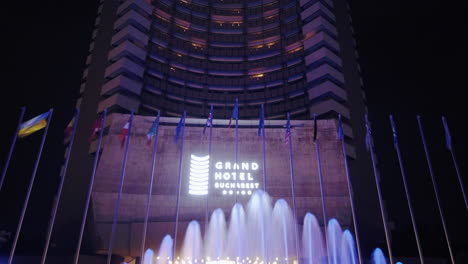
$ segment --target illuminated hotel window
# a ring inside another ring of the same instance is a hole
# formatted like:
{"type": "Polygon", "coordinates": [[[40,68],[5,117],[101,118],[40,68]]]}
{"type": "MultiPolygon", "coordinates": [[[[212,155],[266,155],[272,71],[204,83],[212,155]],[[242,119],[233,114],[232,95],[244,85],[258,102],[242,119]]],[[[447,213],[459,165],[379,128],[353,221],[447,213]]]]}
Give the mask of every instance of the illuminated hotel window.
{"type": "Polygon", "coordinates": [[[249,77],[254,78],[258,79],[257,80],[262,77],[264,77],[264,74],[262,73],[260,74],[256,74],[249,77]]]}

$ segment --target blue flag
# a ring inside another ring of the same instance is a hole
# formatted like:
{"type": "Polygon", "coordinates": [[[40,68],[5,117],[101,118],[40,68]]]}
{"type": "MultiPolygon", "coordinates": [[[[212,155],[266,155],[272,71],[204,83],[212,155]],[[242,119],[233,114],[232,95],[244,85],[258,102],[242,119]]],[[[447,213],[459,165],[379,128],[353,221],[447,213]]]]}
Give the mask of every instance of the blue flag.
{"type": "Polygon", "coordinates": [[[185,118],[186,114],[185,111],[179,122],[176,128],[176,132],[175,136],[174,141],[177,142],[180,136],[180,134],[182,130],[185,123],[185,118]]]}
{"type": "Polygon", "coordinates": [[[258,136],[261,136],[262,132],[263,127],[264,129],[264,106],[262,103],[261,108],[260,117],[258,131],[258,136]]]}
{"type": "Polygon", "coordinates": [[[287,145],[289,143],[289,139],[291,135],[290,122],[290,115],[288,111],[287,116],[286,131],[284,141],[285,141],[285,145],[287,145]]]}
{"type": "Polygon", "coordinates": [[[229,122],[228,127],[229,129],[231,126],[232,120],[235,119],[237,120],[238,116],[238,100],[236,97],[236,99],[233,111],[229,122]]]}
{"type": "Polygon", "coordinates": [[[203,135],[204,133],[205,135],[206,129],[209,125],[210,128],[212,126],[213,112],[213,105],[210,106],[210,111],[206,122],[203,130],[203,135]]]}
{"type": "Polygon", "coordinates": [[[313,142],[316,142],[317,138],[317,123],[316,114],[314,114],[314,125],[313,138],[313,142]]]}
{"type": "Polygon", "coordinates": [[[367,151],[371,151],[372,147],[371,128],[369,122],[368,117],[369,116],[365,115],[366,134],[366,139],[365,139],[367,151]]]}
{"type": "Polygon", "coordinates": [[[446,142],[446,146],[448,150],[452,151],[452,143],[451,136],[446,120],[444,116],[443,115],[442,119],[444,127],[446,142]]]}
{"type": "Polygon", "coordinates": [[[396,131],[395,124],[393,118],[393,117],[394,116],[390,115],[390,120],[392,128],[392,132],[393,136],[394,145],[397,145],[398,143],[396,131]]]}
{"type": "Polygon", "coordinates": [[[340,113],[338,116],[338,122],[337,135],[337,139],[341,139],[345,136],[344,135],[342,124],[342,118],[340,113]]]}

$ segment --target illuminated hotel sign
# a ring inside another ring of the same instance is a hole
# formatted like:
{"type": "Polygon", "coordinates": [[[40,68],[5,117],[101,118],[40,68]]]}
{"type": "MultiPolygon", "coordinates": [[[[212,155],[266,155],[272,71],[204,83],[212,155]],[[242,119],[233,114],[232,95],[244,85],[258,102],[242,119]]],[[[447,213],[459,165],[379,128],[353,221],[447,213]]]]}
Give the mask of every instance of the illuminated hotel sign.
{"type": "Polygon", "coordinates": [[[189,180],[189,194],[196,195],[208,195],[209,173],[209,156],[199,157],[192,154],[191,157],[190,169],[189,180]]]}
{"type": "Polygon", "coordinates": [[[223,161],[216,161],[212,167],[213,171],[210,172],[210,156],[197,156],[192,154],[191,159],[189,179],[189,194],[196,195],[207,195],[210,188],[224,195],[251,195],[255,190],[259,188],[259,182],[256,180],[259,167],[258,163],[254,162],[239,162],[237,165],[235,162],[223,161]]]}

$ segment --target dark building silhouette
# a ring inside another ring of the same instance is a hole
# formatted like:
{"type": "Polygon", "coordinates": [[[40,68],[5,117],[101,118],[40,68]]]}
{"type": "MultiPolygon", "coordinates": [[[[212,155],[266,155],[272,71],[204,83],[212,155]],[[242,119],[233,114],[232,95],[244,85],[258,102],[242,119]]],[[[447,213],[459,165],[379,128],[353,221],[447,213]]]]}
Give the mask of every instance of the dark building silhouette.
{"type": "MultiPolygon", "coordinates": [[[[133,109],[137,115],[155,115],[160,110],[162,116],[175,117],[186,111],[189,118],[207,118],[210,106],[214,105],[214,119],[230,118],[235,100],[239,99],[239,118],[247,120],[258,119],[261,104],[265,105],[265,119],[285,119],[287,111],[291,113],[292,120],[311,119],[315,113],[319,119],[333,119],[339,114],[343,115],[344,127],[356,195],[366,197],[375,187],[371,179],[370,163],[364,142],[365,129],[364,125],[365,103],[350,15],[349,7],[345,0],[270,0],[256,1],[222,0],[161,0],[157,1],[131,0],[123,1],[101,0],[98,11],[77,106],[82,109],[65,187],[58,228],[57,245],[61,250],[74,247],[74,238],[78,231],[78,225],[86,195],[85,190],[91,173],[93,156],[88,139],[91,129],[98,115],[107,108],[109,113],[128,113],[133,109]]],[[[364,207],[375,206],[375,199],[366,199],[364,207]]],[[[363,215],[363,226],[375,221],[363,215]]],[[[94,234],[93,226],[89,223],[87,233],[94,234]]],[[[86,241],[90,242],[94,239],[90,235],[86,241]]],[[[87,247],[92,247],[92,243],[86,243],[87,247]]]]}

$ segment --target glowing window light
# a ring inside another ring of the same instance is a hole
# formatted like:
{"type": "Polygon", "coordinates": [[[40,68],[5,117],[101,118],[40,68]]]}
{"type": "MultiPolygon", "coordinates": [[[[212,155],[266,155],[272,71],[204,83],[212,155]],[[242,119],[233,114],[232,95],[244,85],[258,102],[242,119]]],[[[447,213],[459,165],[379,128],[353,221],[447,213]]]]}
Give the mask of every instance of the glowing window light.
{"type": "Polygon", "coordinates": [[[252,75],[251,78],[259,78],[264,77],[264,74],[255,74],[257,75],[252,75]]]}
{"type": "Polygon", "coordinates": [[[189,194],[196,195],[208,195],[209,171],[209,155],[201,157],[192,154],[191,157],[190,167],[189,180],[189,194]]]}

